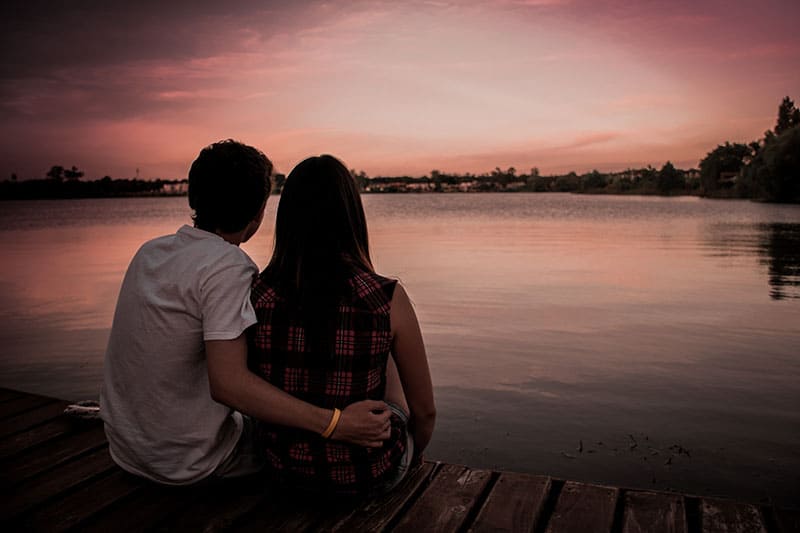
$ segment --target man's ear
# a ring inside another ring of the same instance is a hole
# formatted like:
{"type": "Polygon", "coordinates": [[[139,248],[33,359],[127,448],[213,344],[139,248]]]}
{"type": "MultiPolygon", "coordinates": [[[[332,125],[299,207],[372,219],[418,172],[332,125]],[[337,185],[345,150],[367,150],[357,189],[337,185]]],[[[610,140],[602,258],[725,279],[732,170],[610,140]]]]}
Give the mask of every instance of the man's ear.
{"type": "Polygon", "coordinates": [[[261,208],[254,218],[248,224],[244,230],[242,236],[243,237],[241,242],[245,242],[251,238],[257,231],[262,223],[265,211],[266,205],[267,200],[265,199],[264,203],[262,204],[261,208]]]}

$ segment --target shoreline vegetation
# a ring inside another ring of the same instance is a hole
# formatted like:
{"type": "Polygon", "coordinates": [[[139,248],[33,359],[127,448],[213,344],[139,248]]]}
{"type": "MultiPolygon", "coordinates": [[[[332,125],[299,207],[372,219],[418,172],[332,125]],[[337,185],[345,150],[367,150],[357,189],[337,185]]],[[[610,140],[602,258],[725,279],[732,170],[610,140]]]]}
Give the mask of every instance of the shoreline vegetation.
{"type": "MultiPolygon", "coordinates": [[[[513,166],[504,170],[498,167],[489,173],[477,174],[452,174],[433,170],[426,176],[386,176],[370,177],[363,171],[352,171],[361,191],[367,193],[543,192],[565,192],[587,194],[659,195],[666,196],[690,195],[711,198],[733,198],[788,203],[800,203],[800,111],[788,96],[780,103],[775,128],[765,132],[763,138],[746,144],[726,142],[713,149],[699,163],[699,168],[677,169],[669,160],[659,169],[648,167],[605,173],[595,170],[580,175],[575,172],[543,176],[535,166],[528,174],[520,173],[513,166]]],[[[80,180],[85,174],[76,167],[52,166],[44,179],[18,179],[15,174],[0,183],[0,200],[182,196],[188,193],[188,180],[112,179],[109,175],[97,180],[80,180]]],[[[273,178],[273,194],[280,193],[286,176],[277,173],[273,178]]]]}

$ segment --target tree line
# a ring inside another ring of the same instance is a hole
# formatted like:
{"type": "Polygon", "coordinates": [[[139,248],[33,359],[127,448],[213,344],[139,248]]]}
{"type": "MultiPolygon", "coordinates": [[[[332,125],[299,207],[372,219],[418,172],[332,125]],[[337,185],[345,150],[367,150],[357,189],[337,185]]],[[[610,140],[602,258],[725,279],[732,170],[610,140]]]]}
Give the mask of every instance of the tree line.
{"type": "Polygon", "coordinates": [[[52,166],[44,179],[18,180],[16,175],[12,174],[11,179],[0,182],[0,200],[95,198],[114,197],[182,195],[186,193],[186,180],[174,180],[112,179],[109,175],[97,180],[81,180],[85,173],[74,166],[67,168],[60,166],[52,166]]]}
{"type": "MultiPolygon", "coordinates": [[[[490,172],[478,175],[472,173],[458,174],[434,170],[428,175],[419,177],[403,176],[388,176],[370,177],[363,171],[350,170],[362,192],[559,192],[635,194],[696,194],[699,188],[696,170],[679,170],[668,161],[660,170],[650,167],[605,173],[596,170],[581,174],[573,172],[561,175],[542,176],[536,166],[527,173],[518,173],[514,167],[503,169],[497,167],[490,172]]],[[[15,175],[0,183],[0,199],[77,198],[176,195],[186,194],[188,187],[187,180],[171,180],[113,179],[108,176],[98,180],[82,180],[84,173],[76,167],[52,166],[44,179],[18,180],[15,175]]],[[[273,193],[280,193],[286,176],[277,173],[273,178],[273,193]]]]}
{"type": "Polygon", "coordinates": [[[699,194],[700,186],[698,169],[681,170],[677,168],[668,160],[660,169],[649,166],[641,168],[630,168],[623,171],[605,173],[595,170],[581,174],[574,172],[558,175],[541,175],[538,168],[532,168],[528,174],[520,173],[512,166],[504,170],[497,167],[491,172],[478,175],[470,173],[445,173],[433,169],[429,175],[419,177],[403,176],[387,176],[369,177],[362,171],[351,170],[360,188],[366,192],[524,192],[567,192],[597,194],[641,194],[666,195],[699,194]]]}
{"type": "MultiPolygon", "coordinates": [[[[765,132],[763,138],[746,144],[726,142],[710,151],[699,163],[699,169],[678,169],[668,160],[659,170],[651,166],[607,173],[594,170],[581,174],[573,173],[543,176],[535,166],[529,173],[519,173],[515,167],[499,168],[480,175],[449,173],[433,170],[426,177],[386,176],[370,177],[363,171],[351,171],[361,190],[367,192],[566,192],[583,193],[675,195],[689,194],[723,198],[747,198],[778,202],[800,202],[800,111],[788,96],[780,103],[775,128],[765,132]]],[[[169,180],[113,179],[107,176],[99,180],[83,181],[84,173],[76,167],[52,166],[44,179],[18,180],[16,175],[0,183],[0,199],[61,198],[173,195],[186,194],[187,180],[169,180]]],[[[286,176],[278,174],[273,177],[273,192],[280,193],[286,176]]]]}
{"type": "Polygon", "coordinates": [[[774,202],[800,202],[800,112],[790,97],[786,96],[779,106],[776,124],[774,128],[765,132],[763,138],[747,143],[736,143],[726,142],[710,151],[700,162],[700,178],[703,195],[711,197],[732,197],[756,199],[774,202]]]}

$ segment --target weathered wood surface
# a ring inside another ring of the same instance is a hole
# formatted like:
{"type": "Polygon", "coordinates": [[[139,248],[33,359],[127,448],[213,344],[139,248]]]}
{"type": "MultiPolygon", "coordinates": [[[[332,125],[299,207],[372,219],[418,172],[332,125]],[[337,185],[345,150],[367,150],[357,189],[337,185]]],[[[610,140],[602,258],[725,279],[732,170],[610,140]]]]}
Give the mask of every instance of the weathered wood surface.
{"type": "Polygon", "coordinates": [[[760,512],[755,506],[747,504],[741,504],[724,500],[703,499],[702,504],[702,533],[766,533],[766,528],[760,512]]]}
{"type": "Polygon", "coordinates": [[[465,525],[467,517],[476,504],[490,480],[491,472],[483,470],[472,470],[462,466],[445,464],[441,468],[426,490],[417,500],[397,524],[395,531],[413,533],[428,529],[444,532],[456,532],[465,525]]]}
{"type": "Polygon", "coordinates": [[[646,533],[656,531],[667,533],[687,533],[687,524],[684,500],[683,496],[670,494],[643,492],[630,492],[625,495],[623,510],[623,533],[646,533]]]}
{"type": "Polygon", "coordinates": [[[89,429],[66,434],[61,438],[51,440],[39,446],[29,448],[13,456],[0,461],[0,488],[6,488],[24,480],[40,474],[58,465],[71,460],[80,455],[105,445],[105,438],[102,427],[95,425],[89,429]]]}
{"type": "Polygon", "coordinates": [[[0,403],[13,399],[21,397],[23,393],[7,389],[0,389],[0,403]]]}
{"type": "Polygon", "coordinates": [[[29,411],[13,416],[2,421],[0,425],[0,438],[2,438],[28,429],[50,420],[60,417],[68,402],[51,402],[29,411]]]}
{"type": "Polygon", "coordinates": [[[89,481],[102,474],[117,468],[110,457],[107,448],[103,448],[52,470],[45,475],[32,478],[13,487],[13,494],[9,497],[0,498],[0,516],[9,519],[14,518],[23,513],[40,505],[46,501],[89,481]]]}
{"type": "Polygon", "coordinates": [[[471,527],[470,531],[475,533],[508,531],[513,532],[529,532],[534,530],[540,522],[546,500],[551,488],[551,482],[550,478],[517,473],[503,472],[499,477],[494,487],[471,527]]]}
{"type": "Polygon", "coordinates": [[[551,518],[546,529],[547,533],[573,533],[608,532],[612,527],[619,490],[614,488],[567,481],[564,485],[559,495],[551,518]]]}
{"type": "Polygon", "coordinates": [[[589,532],[618,533],[663,532],[681,533],[694,532],[800,533],[800,510],[778,509],[723,500],[688,497],[678,494],[629,490],[553,479],[525,474],[477,470],[452,464],[424,463],[392,493],[367,501],[338,501],[292,496],[259,476],[216,483],[204,482],[191,487],[164,487],[126,474],[112,462],[100,424],[76,421],[60,416],[65,402],[0,388],[0,496],[0,531],[84,531],[88,532],[179,531],[308,531],[341,532],[377,531],[438,532],[589,532]]]}
{"type": "Polygon", "coordinates": [[[30,395],[32,396],[24,396],[16,398],[0,403],[0,420],[14,416],[48,403],[52,403],[54,400],[38,396],[30,395]]]}
{"type": "Polygon", "coordinates": [[[329,515],[319,527],[324,531],[346,532],[351,531],[380,531],[399,518],[401,509],[405,508],[413,498],[428,483],[435,469],[435,464],[427,463],[410,475],[397,490],[357,508],[349,509],[342,513],[343,516],[329,515]]]}

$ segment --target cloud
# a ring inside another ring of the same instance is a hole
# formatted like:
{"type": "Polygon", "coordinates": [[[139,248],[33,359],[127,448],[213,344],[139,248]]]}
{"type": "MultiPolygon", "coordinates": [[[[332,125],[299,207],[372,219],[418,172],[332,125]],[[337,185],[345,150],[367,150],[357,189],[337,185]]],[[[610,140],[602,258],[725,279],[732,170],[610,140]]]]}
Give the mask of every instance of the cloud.
{"type": "Polygon", "coordinates": [[[779,98],[800,89],[800,46],[794,22],[800,15],[800,3],[774,0],[735,2],[571,0],[423,1],[357,0],[339,3],[318,0],[218,2],[134,2],[86,0],[60,3],[13,0],[0,6],[0,41],[5,59],[0,64],[0,117],[6,128],[0,136],[0,174],[40,175],[43,165],[64,163],[97,170],[90,177],[129,168],[133,162],[159,176],[179,171],[181,157],[191,158],[198,146],[226,135],[268,144],[265,148],[284,169],[312,151],[338,151],[368,171],[400,172],[429,166],[460,165],[458,171],[489,169],[505,164],[559,167],[586,162],[641,160],[643,156],[690,159],[703,154],[698,137],[713,144],[733,135],[754,138],[770,125],[779,98]],[[158,148],[148,137],[180,148],[158,148]],[[646,146],[641,138],[658,138],[646,146]]]}
{"type": "Polygon", "coordinates": [[[530,7],[543,7],[562,6],[570,4],[570,0],[494,0],[496,5],[504,5],[530,7]]]}
{"type": "Polygon", "coordinates": [[[164,2],[149,0],[130,2],[123,0],[83,0],[79,2],[52,2],[40,0],[12,0],[3,3],[0,39],[4,57],[0,71],[0,78],[5,79],[44,76],[54,70],[115,66],[131,63],[166,60],[185,61],[228,53],[247,46],[255,38],[263,40],[280,32],[282,24],[291,23],[310,1],[295,1],[289,6],[279,1],[237,1],[224,3],[209,1],[178,1],[164,2]]]}
{"type": "Polygon", "coordinates": [[[614,140],[619,139],[624,136],[622,132],[614,131],[608,131],[604,132],[594,132],[581,135],[560,145],[549,148],[553,150],[567,150],[579,148],[584,148],[592,146],[602,145],[614,140]]]}

